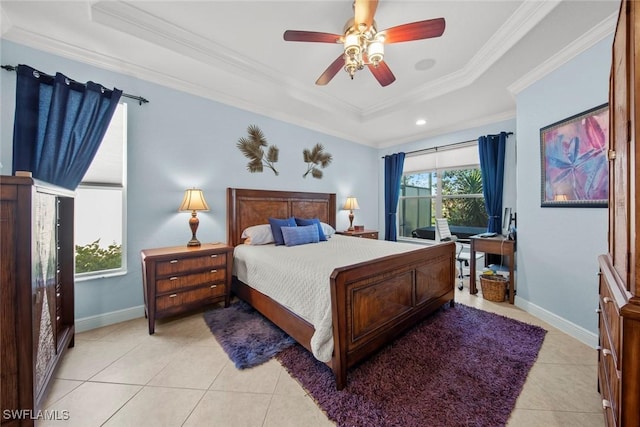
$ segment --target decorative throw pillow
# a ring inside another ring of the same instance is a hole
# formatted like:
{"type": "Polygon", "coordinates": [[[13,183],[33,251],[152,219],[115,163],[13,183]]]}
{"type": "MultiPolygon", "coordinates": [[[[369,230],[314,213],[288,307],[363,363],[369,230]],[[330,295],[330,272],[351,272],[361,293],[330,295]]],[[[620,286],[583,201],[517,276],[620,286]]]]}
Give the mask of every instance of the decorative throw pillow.
{"type": "Polygon", "coordinates": [[[276,245],[284,245],[284,241],[282,232],[280,227],[296,227],[297,225],[293,216],[289,218],[285,219],[269,218],[269,221],[274,241],[276,245]]]}
{"type": "Polygon", "coordinates": [[[336,231],[333,227],[328,224],[321,222],[321,225],[323,232],[327,238],[330,238],[336,231]]]}
{"type": "Polygon", "coordinates": [[[318,243],[319,241],[318,227],[314,224],[306,226],[298,226],[290,227],[284,226],[280,228],[282,232],[285,245],[288,246],[293,246],[311,243],[318,243]]]}
{"type": "Polygon", "coordinates": [[[297,225],[300,226],[316,225],[318,229],[319,239],[320,241],[324,241],[328,240],[324,233],[320,222],[318,218],[305,219],[296,217],[295,220],[297,225]]]}
{"type": "Polygon", "coordinates": [[[243,243],[250,245],[260,245],[274,243],[274,240],[270,224],[262,224],[246,228],[240,237],[246,239],[243,243]]]}

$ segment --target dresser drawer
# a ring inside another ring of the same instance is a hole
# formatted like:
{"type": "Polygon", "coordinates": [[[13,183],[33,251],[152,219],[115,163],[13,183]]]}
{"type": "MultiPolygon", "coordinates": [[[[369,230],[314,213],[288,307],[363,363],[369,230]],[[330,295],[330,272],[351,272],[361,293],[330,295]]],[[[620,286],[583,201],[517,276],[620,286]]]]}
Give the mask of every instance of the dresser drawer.
{"type": "MultiPolygon", "coordinates": [[[[618,360],[615,358],[616,354],[612,350],[613,344],[606,333],[601,333],[601,343],[599,351],[599,372],[601,388],[603,388],[603,399],[608,400],[615,411],[619,396],[621,380],[619,376],[618,360]]],[[[603,331],[605,318],[601,312],[600,319],[600,327],[603,331]]]]}
{"type": "Polygon", "coordinates": [[[160,261],[156,263],[156,275],[159,276],[173,275],[181,273],[189,272],[200,269],[220,267],[221,266],[225,266],[227,262],[225,253],[220,254],[214,254],[185,258],[176,258],[165,261],[160,261]]]}
{"type": "Polygon", "coordinates": [[[601,277],[600,286],[600,295],[599,302],[601,313],[601,322],[600,327],[603,340],[603,346],[606,345],[608,350],[612,352],[616,367],[619,367],[619,359],[621,352],[620,342],[621,320],[619,308],[605,280],[601,277]]]}
{"type": "Polygon", "coordinates": [[[226,270],[223,265],[223,268],[217,268],[198,273],[172,276],[162,279],[158,279],[156,282],[156,293],[163,293],[175,291],[186,288],[207,284],[214,284],[224,282],[226,275],[226,270]]]}
{"type": "Polygon", "coordinates": [[[600,393],[602,397],[602,403],[607,427],[617,426],[618,390],[615,380],[613,383],[614,387],[612,390],[612,379],[609,375],[606,361],[602,359],[602,355],[600,355],[601,359],[599,365],[598,374],[600,393]]]}
{"type": "Polygon", "coordinates": [[[172,308],[190,305],[194,305],[198,303],[204,303],[209,299],[219,297],[225,294],[225,284],[214,284],[212,285],[189,291],[178,292],[171,294],[159,296],[156,299],[156,306],[158,312],[172,308]]]}

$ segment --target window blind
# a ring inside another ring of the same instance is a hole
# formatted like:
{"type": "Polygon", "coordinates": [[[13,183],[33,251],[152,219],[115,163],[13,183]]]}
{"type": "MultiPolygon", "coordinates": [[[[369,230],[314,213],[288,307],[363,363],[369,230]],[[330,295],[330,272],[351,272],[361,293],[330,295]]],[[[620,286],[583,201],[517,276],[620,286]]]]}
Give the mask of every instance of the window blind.
{"type": "Polygon", "coordinates": [[[126,103],[120,103],[116,108],[110,124],[101,144],[90,166],[82,180],[82,184],[98,184],[123,185],[123,170],[125,162],[124,153],[124,145],[123,141],[126,141],[126,135],[124,135],[126,127],[126,103]]]}
{"type": "Polygon", "coordinates": [[[450,169],[471,168],[480,165],[477,142],[474,141],[468,144],[460,145],[453,147],[448,147],[428,149],[424,152],[420,152],[413,155],[409,155],[405,158],[403,170],[403,174],[450,169]]]}

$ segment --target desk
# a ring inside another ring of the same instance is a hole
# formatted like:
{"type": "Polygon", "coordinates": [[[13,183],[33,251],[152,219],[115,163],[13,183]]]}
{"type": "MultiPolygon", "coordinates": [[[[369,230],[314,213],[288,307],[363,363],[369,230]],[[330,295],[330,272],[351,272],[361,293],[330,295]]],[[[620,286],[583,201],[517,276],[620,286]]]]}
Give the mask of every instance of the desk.
{"type": "Polygon", "coordinates": [[[514,270],[516,246],[514,240],[509,240],[505,237],[500,235],[492,237],[483,238],[476,235],[470,237],[470,294],[477,294],[476,277],[476,252],[480,252],[499,255],[508,257],[509,271],[509,303],[514,304],[515,288],[515,279],[514,270]]]}

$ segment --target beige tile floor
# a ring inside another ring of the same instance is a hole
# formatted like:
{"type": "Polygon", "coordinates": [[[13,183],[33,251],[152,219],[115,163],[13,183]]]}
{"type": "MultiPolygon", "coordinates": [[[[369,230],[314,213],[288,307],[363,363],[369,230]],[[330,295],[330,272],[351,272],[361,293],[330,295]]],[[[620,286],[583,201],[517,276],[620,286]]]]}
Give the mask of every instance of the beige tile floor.
{"type": "MultiPolygon", "coordinates": [[[[238,371],[212,336],[199,312],[187,316],[158,321],[154,336],[148,336],[146,320],[142,318],[77,334],[74,348],[67,352],[53,382],[45,403],[47,410],[68,411],[69,419],[65,421],[49,421],[39,425],[90,426],[255,426],[271,427],[302,426],[309,427],[333,425],[300,386],[275,360],[250,370],[238,371]]],[[[463,291],[456,291],[456,300],[461,303],[544,327],[548,332],[537,361],[532,368],[507,426],[544,427],[560,426],[595,427],[604,425],[600,398],[597,392],[597,352],[509,303],[495,303],[483,300],[481,296],[470,296],[466,287],[463,291]]]]}

